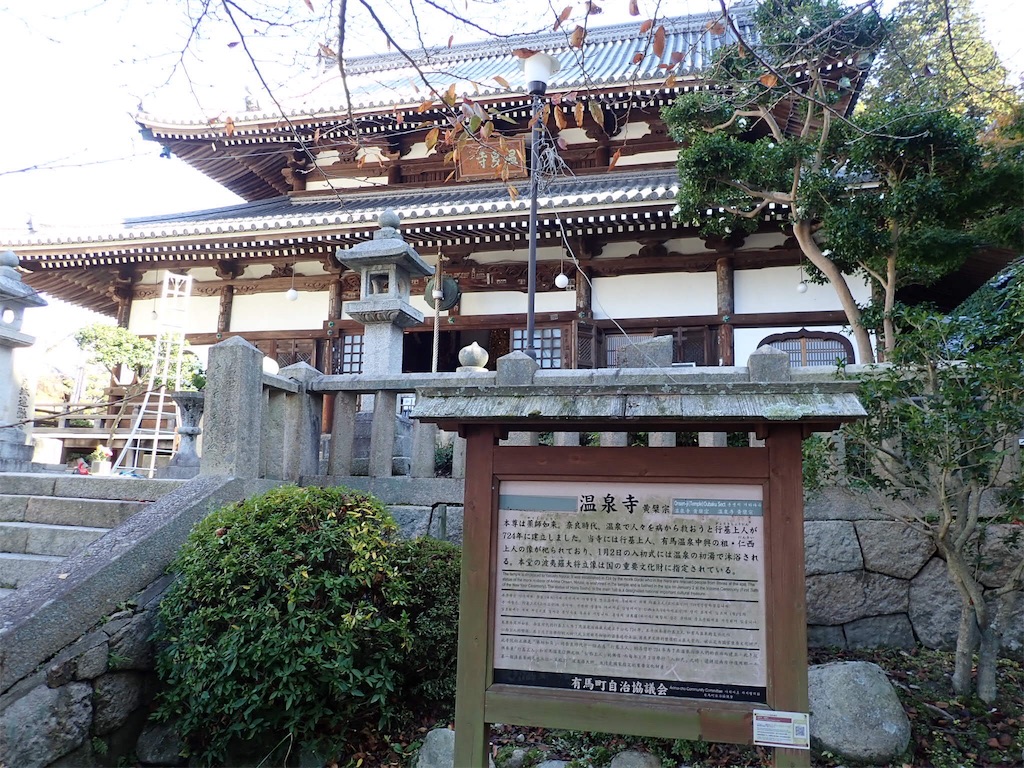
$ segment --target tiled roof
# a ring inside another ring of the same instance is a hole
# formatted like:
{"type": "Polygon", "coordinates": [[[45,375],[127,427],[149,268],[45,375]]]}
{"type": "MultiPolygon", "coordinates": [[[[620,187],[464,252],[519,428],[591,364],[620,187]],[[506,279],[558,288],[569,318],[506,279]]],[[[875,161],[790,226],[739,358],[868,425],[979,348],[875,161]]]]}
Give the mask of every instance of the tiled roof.
{"type": "MultiPolygon", "coordinates": [[[[720,13],[660,18],[651,30],[641,33],[641,20],[615,26],[589,29],[582,50],[569,47],[567,38],[572,28],[540,35],[529,35],[408,52],[416,64],[415,68],[401,53],[360,57],[345,62],[352,109],[358,112],[371,112],[398,106],[415,106],[430,98],[420,73],[441,93],[452,83],[477,100],[511,95],[522,98],[522,73],[513,51],[522,47],[550,54],[560,61],[560,71],[554,75],[548,89],[555,92],[633,85],[659,85],[665,80],[672,53],[683,58],[671,71],[681,78],[695,75],[707,67],[714,50],[736,41],[731,28],[712,28],[720,13]],[[666,33],[664,56],[658,58],[652,51],[653,33],[661,25],[666,33]],[[498,76],[514,86],[510,90],[499,83],[498,76]],[[632,63],[637,52],[645,54],[639,63],[632,63]]],[[[292,117],[322,114],[344,114],[346,108],[339,74],[332,72],[299,99],[286,100],[286,110],[292,117]]],[[[139,120],[160,135],[173,133],[172,126],[207,126],[207,121],[164,121],[145,116],[139,120]]],[[[753,34],[746,6],[737,5],[730,11],[732,20],[748,40],[753,34]]],[[[234,116],[236,130],[243,131],[246,123],[281,119],[279,114],[252,113],[234,116]]]]}
{"type": "MultiPolygon", "coordinates": [[[[494,215],[525,215],[529,208],[528,181],[520,181],[520,198],[512,199],[507,186],[501,183],[451,184],[424,189],[398,191],[387,189],[347,193],[342,197],[290,198],[286,196],[228,207],[166,215],[127,219],[121,229],[109,232],[27,239],[11,243],[12,247],[78,244],[183,237],[208,234],[253,233],[264,239],[276,230],[329,227],[349,229],[371,229],[381,210],[394,209],[407,225],[429,226],[434,220],[494,215]]],[[[629,170],[555,179],[547,184],[538,197],[540,211],[571,211],[610,207],[625,208],[659,203],[670,208],[678,191],[678,173],[672,168],[661,170],[629,170]]]]}

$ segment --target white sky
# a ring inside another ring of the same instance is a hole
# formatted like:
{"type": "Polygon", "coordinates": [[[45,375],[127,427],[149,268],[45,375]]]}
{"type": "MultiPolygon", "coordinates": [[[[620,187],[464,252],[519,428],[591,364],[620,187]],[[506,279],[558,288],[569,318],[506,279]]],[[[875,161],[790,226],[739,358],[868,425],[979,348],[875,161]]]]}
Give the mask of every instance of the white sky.
{"type": "MultiPolygon", "coordinates": [[[[0,203],[0,242],[26,234],[29,219],[38,234],[71,228],[97,233],[125,217],[193,210],[239,202],[235,196],[175,158],[161,159],[159,144],[141,139],[133,117],[140,104],[159,117],[197,114],[197,99],[209,115],[240,113],[247,87],[268,107],[241,45],[228,46],[240,38],[228,22],[210,25],[197,48],[206,60],[186,59],[191,85],[173,68],[187,28],[181,0],[50,0],[43,2],[0,0],[0,203]],[[51,164],[60,168],[13,173],[14,169],[51,164]]],[[[1024,4],[1018,0],[975,0],[989,37],[1018,79],[1024,69],[1024,4]]],[[[517,6],[535,11],[493,23],[504,33],[551,27],[538,21],[553,15],[545,0],[521,0],[517,6]]],[[[282,61],[301,48],[314,49],[293,35],[254,41],[257,56],[282,61]]],[[[639,0],[643,19],[657,8],[661,16],[705,11],[709,0],[639,0]]],[[[410,32],[408,0],[375,0],[374,9],[410,32]]],[[[435,20],[423,21],[431,36],[424,42],[443,46],[451,33],[459,43],[472,34],[435,20]]],[[[605,13],[590,20],[593,25],[626,21],[628,0],[602,0],[605,13]]],[[[349,37],[366,52],[383,49],[382,38],[354,22],[349,37]]],[[[53,325],[54,310],[44,309],[26,312],[26,331],[53,325]]],[[[485,7],[485,0],[467,0],[468,13],[486,27],[492,24],[475,9],[485,7]]],[[[274,5],[290,3],[308,18],[303,0],[275,0],[274,5]]],[[[316,8],[333,18],[329,0],[312,0],[316,8]]],[[[316,32],[323,41],[334,32],[332,23],[316,32]]],[[[286,77],[268,65],[267,74],[286,77]]],[[[572,0],[552,0],[556,8],[572,0]]],[[[249,8],[267,0],[249,0],[249,8]]]]}

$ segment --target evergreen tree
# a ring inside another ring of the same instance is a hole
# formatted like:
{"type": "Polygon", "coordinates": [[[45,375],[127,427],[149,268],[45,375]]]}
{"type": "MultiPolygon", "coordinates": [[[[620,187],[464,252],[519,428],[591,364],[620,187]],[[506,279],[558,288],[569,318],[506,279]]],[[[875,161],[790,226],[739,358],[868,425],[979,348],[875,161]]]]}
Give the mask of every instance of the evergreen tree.
{"type": "Polygon", "coordinates": [[[993,113],[1005,111],[1020,99],[1008,82],[1008,73],[991,44],[983,36],[980,20],[970,0],[903,0],[896,7],[886,26],[888,31],[863,100],[864,105],[878,106],[882,103],[925,106],[950,110],[962,115],[988,119],[993,113]]]}

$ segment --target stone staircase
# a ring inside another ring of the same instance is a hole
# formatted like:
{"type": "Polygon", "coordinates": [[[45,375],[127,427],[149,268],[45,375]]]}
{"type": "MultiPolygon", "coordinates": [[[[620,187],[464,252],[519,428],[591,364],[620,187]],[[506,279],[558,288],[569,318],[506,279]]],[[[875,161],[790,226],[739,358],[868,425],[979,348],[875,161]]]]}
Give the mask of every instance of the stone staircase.
{"type": "Polygon", "coordinates": [[[57,567],[64,558],[78,551],[130,517],[146,505],[180,486],[184,480],[156,480],[115,476],[111,477],[34,473],[0,473],[0,598],[41,575],[57,567]]]}

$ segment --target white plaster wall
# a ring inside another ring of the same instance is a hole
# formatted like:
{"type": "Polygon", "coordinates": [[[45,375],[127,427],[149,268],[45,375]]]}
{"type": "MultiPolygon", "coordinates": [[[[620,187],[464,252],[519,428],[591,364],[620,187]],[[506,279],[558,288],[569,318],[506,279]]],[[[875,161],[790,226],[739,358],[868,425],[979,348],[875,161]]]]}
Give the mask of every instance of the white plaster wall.
{"type": "Polygon", "coordinates": [[[717,311],[716,277],[713,273],[674,273],[643,275],[632,275],[595,279],[592,294],[595,319],[619,319],[641,317],[666,317],[700,315],[714,315],[717,311]]]}
{"type": "Polygon", "coordinates": [[[299,298],[293,302],[287,300],[285,292],[279,292],[237,296],[233,298],[230,330],[238,332],[270,330],[309,330],[321,328],[328,312],[329,295],[327,291],[315,292],[299,291],[299,298]]]}
{"type": "MultiPolygon", "coordinates": [[[[735,314],[748,314],[772,312],[791,312],[841,310],[840,302],[832,286],[807,283],[807,291],[801,294],[796,290],[800,279],[800,272],[797,266],[788,266],[749,270],[737,270],[734,275],[735,314]]],[[[858,278],[847,278],[856,302],[863,304],[869,303],[871,294],[870,286],[858,278]]]]}
{"type": "MultiPolygon", "coordinates": [[[[216,333],[220,301],[218,296],[190,296],[188,305],[185,332],[189,334],[194,333],[216,333]]],[[[128,327],[131,332],[144,336],[154,336],[160,331],[159,316],[159,298],[148,300],[133,300],[128,327]],[[158,311],[157,319],[152,318],[154,310],[158,311]]]]}
{"type": "MultiPolygon", "coordinates": [[[[746,328],[738,328],[734,330],[735,363],[740,366],[745,366],[749,357],[757,348],[762,340],[770,336],[777,334],[795,332],[801,330],[801,326],[789,326],[785,327],[759,328],[754,329],[746,328]]],[[[841,326],[816,326],[807,330],[817,333],[838,333],[850,339],[856,358],[856,344],[848,332],[841,326]]]]}
{"type": "MultiPolygon", "coordinates": [[[[483,315],[525,313],[527,309],[527,296],[525,291],[502,291],[498,292],[464,293],[459,310],[461,315],[483,315]]],[[[575,311],[575,291],[552,291],[535,294],[535,314],[546,313],[575,311]]]]}

